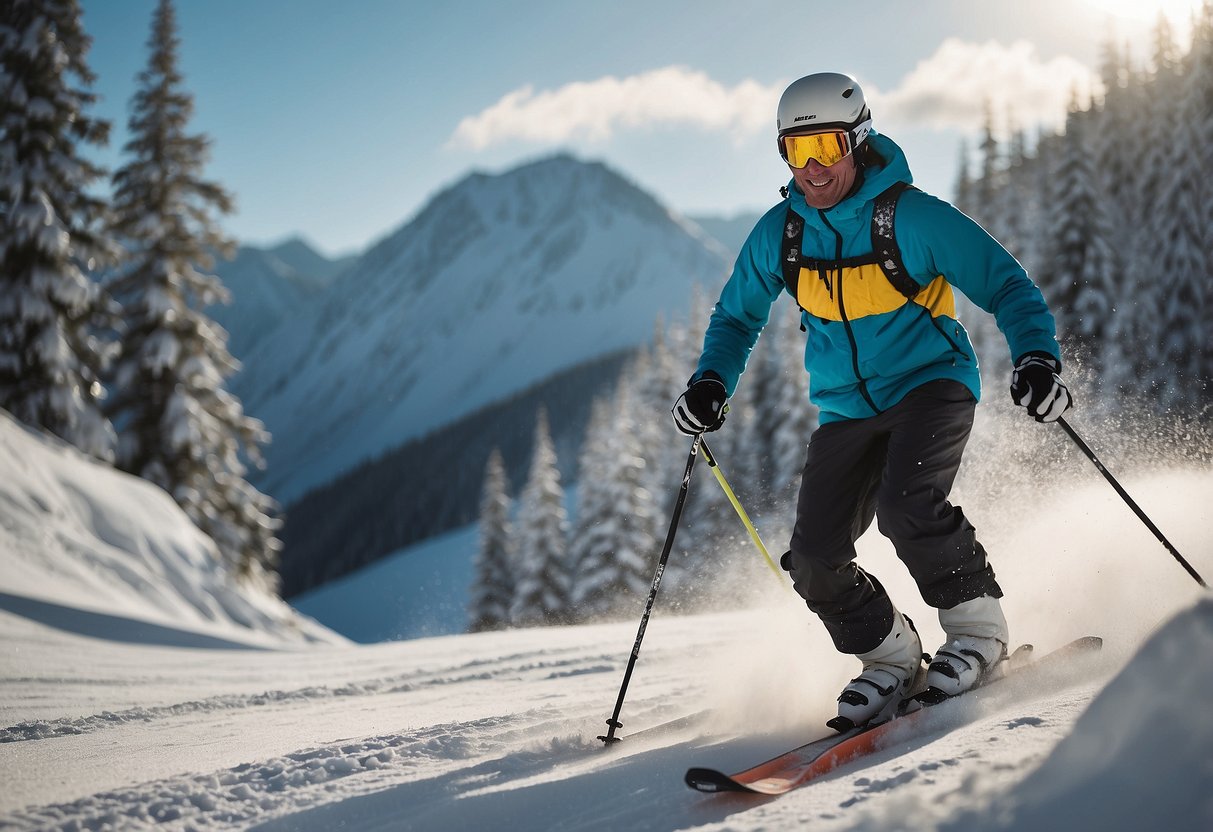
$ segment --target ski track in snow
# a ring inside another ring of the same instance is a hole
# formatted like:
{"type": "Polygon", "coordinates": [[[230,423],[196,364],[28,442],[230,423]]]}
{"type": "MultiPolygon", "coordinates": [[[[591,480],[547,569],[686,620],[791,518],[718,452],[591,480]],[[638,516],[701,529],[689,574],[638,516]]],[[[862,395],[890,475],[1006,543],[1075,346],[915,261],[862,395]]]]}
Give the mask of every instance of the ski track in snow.
{"type": "Polygon", "coordinates": [[[530,657],[523,655],[476,660],[457,667],[427,674],[411,674],[344,685],[339,687],[311,686],[287,691],[272,690],[257,694],[225,695],[159,707],[137,707],[114,712],[107,711],[85,717],[26,721],[0,730],[0,743],[20,742],[69,735],[77,735],[134,722],[147,722],[188,715],[264,707],[270,705],[409,692],[431,687],[490,680],[502,675],[519,676],[536,674],[546,679],[610,671],[614,669],[611,656],[585,657],[580,655],[567,659],[538,659],[519,665],[517,660],[530,657]]]}

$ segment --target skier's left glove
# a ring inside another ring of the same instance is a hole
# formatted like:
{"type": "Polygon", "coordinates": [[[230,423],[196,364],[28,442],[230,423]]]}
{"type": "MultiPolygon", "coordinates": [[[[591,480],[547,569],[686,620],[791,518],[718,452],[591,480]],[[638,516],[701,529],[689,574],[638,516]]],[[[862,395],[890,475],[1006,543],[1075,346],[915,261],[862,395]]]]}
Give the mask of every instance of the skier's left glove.
{"type": "Polygon", "coordinates": [[[1013,372],[1010,390],[1012,398],[1016,405],[1025,407],[1037,422],[1054,422],[1072,405],[1072,398],[1066,385],[1060,376],[1061,363],[1047,352],[1033,351],[1019,357],[1013,372]]]}

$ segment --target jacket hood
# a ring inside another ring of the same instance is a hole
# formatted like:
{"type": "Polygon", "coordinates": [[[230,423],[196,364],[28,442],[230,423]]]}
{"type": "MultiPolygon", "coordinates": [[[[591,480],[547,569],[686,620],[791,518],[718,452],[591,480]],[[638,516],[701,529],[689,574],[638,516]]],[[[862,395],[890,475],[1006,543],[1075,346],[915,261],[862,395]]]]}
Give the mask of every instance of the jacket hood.
{"type": "MultiPolygon", "coordinates": [[[[885,162],[882,166],[866,166],[862,172],[863,181],[858,190],[833,207],[826,210],[826,216],[842,218],[858,215],[864,206],[896,182],[901,181],[912,184],[912,175],[904,152],[892,139],[872,131],[866,140],[885,162]]],[[[808,205],[793,178],[787,186],[793,208],[808,219],[816,219],[818,210],[808,205]]]]}

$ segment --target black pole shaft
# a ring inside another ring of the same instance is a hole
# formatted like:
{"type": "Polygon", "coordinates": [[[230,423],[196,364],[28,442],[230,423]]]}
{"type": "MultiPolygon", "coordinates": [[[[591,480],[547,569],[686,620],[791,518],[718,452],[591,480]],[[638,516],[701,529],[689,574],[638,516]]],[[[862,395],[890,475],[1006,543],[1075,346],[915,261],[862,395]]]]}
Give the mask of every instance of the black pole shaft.
{"type": "Polygon", "coordinates": [[[679,493],[677,497],[663,550],[654,574],[649,595],[640,623],[639,629],[630,656],[612,716],[607,722],[609,728],[607,734],[597,738],[608,744],[620,741],[615,735],[616,730],[622,727],[619,719],[628,686],[638,657],[649,619],[670,554],[689,488],[692,470],[700,447],[701,435],[696,435],[688,455],[684,475],[679,493]]]}
{"type": "Polygon", "coordinates": [[[1057,422],[1112,486],[1120,496],[1171,554],[1198,583],[1201,587],[1208,588],[1208,584],[1169,541],[1100,461],[1090,448],[1064,418],[1058,418],[1057,422]]]}

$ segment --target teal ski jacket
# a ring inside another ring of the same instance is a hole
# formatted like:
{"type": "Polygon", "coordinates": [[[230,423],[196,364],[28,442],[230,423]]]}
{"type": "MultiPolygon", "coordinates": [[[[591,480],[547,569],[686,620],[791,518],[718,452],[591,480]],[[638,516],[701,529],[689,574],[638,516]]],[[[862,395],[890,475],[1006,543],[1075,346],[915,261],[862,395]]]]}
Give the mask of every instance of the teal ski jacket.
{"type": "Polygon", "coordinates": [[[904,153],[890,138],[873,133],[867,139],[885,164],[865,167],[859,189],[834,207],[820,211],[809,206],[793,182],[788,185],[789,197],[765,213],[747,238],[710,318],[694,380],[711,370],[722,378],[729,396],[733,395],[751,351],[769,319],[771,305],[787,288],[781,267],[781,245],[788,205],[804,218],[802,258],[843,263],[838,269],[801,270],[796,299],[806,335],[805,367],[810,375],[810,400],[820,408],[819,423],[874,416],[898,403],[909,391],[929,381],[948,378],[963,383],[980,399],[979,365],[970,338],[956,316],[953,286],[980,308],[993,314],[1008,344],[1012,361],[1031,351],[1042,351],[1060,360],[1053,318],[1041,293],[1015,258],[970,218],[948,203],[914,188],[902,194],[895,211],[894,233],[906,271],[924,289],[911,300],[896,290],[876,265],[857,267],[844,264],[872,253],[871,226],[874,199],[897,181],[913,182],[904,153]]]}

